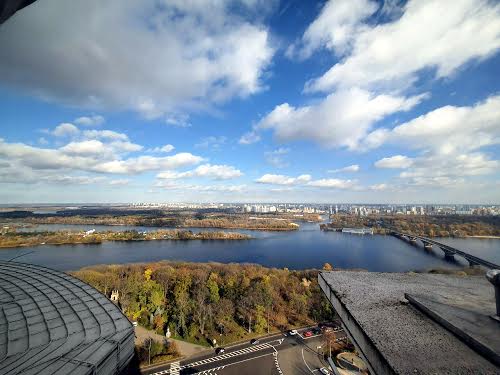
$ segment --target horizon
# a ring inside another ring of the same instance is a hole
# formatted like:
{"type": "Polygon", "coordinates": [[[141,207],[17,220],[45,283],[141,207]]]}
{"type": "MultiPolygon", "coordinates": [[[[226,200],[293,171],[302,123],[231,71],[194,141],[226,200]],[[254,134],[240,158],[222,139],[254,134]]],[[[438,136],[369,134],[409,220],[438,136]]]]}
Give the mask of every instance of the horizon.
{"type": "Polygon", "coordinates": [[[391,205],[500,205],[500,3],[490,0],[450,2],[435,0],[344,0],[311,2],[240,0],[178,2],[124,1],[103,6],[98,0],[66,2],[39,0],[21,10],[0,25],[0,205],[84,205],[150,203],[265,203],[391,205]]]}
{"type": "Polygon", "coordinates": [[[447,206],[498,207],[500,204],[490,203],[459,203],[455,202],[451,203],[435,202],[404,202],[392,203],[384,202],[380,203],[360,202],[338,202],[334,201],[330,202],[299,202],[285,201],[281,202],[275,201],[250,201],[246,202],[240,201],[221,201],[205,202],[187,201],[183,202],[179,201],[171,202],[152,201],[148,202],[48,202],[44,203],[36,202],[14,203],[8,203],[0,204],[0,207],[4,207],[41,206],[55,207],[56,206],[119,206],[152,205],[240,205],[322,205],[324,206],[343,205],[392,206],[447,206]]]}

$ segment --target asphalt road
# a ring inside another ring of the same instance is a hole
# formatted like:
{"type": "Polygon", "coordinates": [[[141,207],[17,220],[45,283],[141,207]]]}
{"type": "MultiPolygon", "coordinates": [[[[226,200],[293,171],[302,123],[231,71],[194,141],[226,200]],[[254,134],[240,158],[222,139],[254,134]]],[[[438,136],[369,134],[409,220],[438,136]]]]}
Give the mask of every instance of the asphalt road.
{"type": "MultiPolygon", "coordinates": [[[[267,375],[320,374],[318,369],[327,365],[317,353],[317,347],[323,344],[322,334],[305,339],[302,335],[305,330],[299,330],[299,335],[289,336],[279,334],[260,340],[259,344],[253,345],[247,343],[225,348],[225,353],[218,355],[214,353],[185,360],[157,367],[153,370],[143,371],[144,375],[192,375],[196,374],[203,375],[267,375]]],[[[342,337],[343,333],[339,332],[337,337],[342,337]]]]}

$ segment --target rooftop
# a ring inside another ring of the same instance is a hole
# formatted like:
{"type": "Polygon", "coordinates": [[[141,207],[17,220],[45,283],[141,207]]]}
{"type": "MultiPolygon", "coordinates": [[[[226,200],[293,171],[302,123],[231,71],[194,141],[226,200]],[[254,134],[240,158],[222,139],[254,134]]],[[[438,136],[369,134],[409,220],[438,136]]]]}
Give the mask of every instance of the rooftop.
{"type": "Polygon", "coordinates": [[[457,311],[477,317],[484,317],[467,322],[482,332],[486,332],[487,338],[481,337],[482,341],[487,341],[490,346],[498,348],[500,337],[500,325],[487,315],[495,315],[495,300],[493,286],[482,276],[455,276],[435,274],[411,273],[386,273],[343,271],[322,272],[319,276],[320,285],[340,317],[349,336],[364,358],[376,374],[499,374],[499,368],[448,330],[415,307],[408,303],[405,294],[421,302],[429,301],[440,308],[452,320],[457,311]]]}
{"type": "Polygon", "coordinates": [[[0,374],[98,374],[103,373],[110,374],[120,372],[133,356],[134,336],[132,325],[116,306],[94,288],[67,274],[43,267],[14,262],[0,262],[0,374]]]}

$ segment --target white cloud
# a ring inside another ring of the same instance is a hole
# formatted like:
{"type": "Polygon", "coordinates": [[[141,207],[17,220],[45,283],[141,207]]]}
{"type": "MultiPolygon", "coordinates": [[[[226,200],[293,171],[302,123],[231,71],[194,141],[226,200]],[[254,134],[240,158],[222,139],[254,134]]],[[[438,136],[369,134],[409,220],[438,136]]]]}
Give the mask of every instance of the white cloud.
{"type": "Polygon", "coordinates": [[[286,103],[277,106],[258,123],[258,129],[272,129],[279,141],[303,140],[307,138],[327,147],[345,147],[356,150],[360,141],[375,123],[387,115],[401,111],[407,111],[420,102],[425,97],[421,95],[409,98],[386,95],[376,95],[364,90],[353,88],[352,89],[339,91],[329,95],[317,105],[294,107],[286,103]]]}
{"type": "Polygon", "coordinates": [[[88,141],[76,142],[71,142],[59,149],[63,152],[67,154],[82,155],[96,155],[101,154],[105,151],[105,147],[103,143],[97,140],[86,140],[88,141]]]}
{"type": "Polygon", "coordinates": [[[483,147],[495,145],[500,143],[500,96],[494,96],[472,106],[464,107],[447,106],[441,107],[391,129],[379,129],[369,134],[365,142],[368,147],[376,147],[384,143],[405,144],[412,148],[430,150],[435,153],[448,154],[477,150],[483,147]],[[372,140],[377,137],[377,142],[372,140]]]}
{"type": "Polygon", "coordinates": [[[254,182],[258,182],[257,183],[274,185],[295,186],[293,185],[312,187],[326,188],[343,189],[356,188],[356,181],[349,180],[335,179],[325,179],[313,180],[311,176],[307,174],[301,175],[297,177],[291,177],[283,175],[270,174],[266,174],[261,177],[254,182]]]}
{"type": "Polygon", "coordinates": [[[105,173],[126,174],[135,174],[150,171],[164,169],[176,169],[197,164],[203,161],[203,158],[189,153],[179,153],[172,156],[163,157],[141,156],[124,160],[115,160],[98,164],[93,166],[92,170],[105,173]]]}
{"type": "Polygon", "coordinates": [[[356,164],[354,164],[341,168],[327,171],[330,173],[349,172],[357,172],[360,170],[360,166],[356,164]]]}
{"type": "Polygon", "coordinates": [[[406,156],[402,155],[395,155],[395,156],[383,158],[375,162],[375,167],[379,168],[394,169],[402,169],[410,167],[412,165],[413,161],[412,159],[406,156]]]}
{"type": "Polygon", "coordinates": [[[248,132],[241,136],[239,140],[239,144],[248,145],[248,144],[252,144],[257,142],[261,139],[259,134],[254,130],[248,132]]]}
{"type": "Polygon", "coordinates": [[[161,179],[178,179],[196,177],[201,177],[214,179],[219,180],[233,179],[234,178],[240,177],[244,174],[240,170],[228,165],[215,165],[205,164],[199,166],[193,170],[184,172],[166,171],[158,174],[157,177],[161,179]]]}
{"type": "Polygon", "coordinates": [[[167,113],[165,120],[166,124],[177,127],[185,128],[193,126],[192,125],[189,121],[189,115],[185,114],[169,113],[168,115],[167,113]]]}
{"type": "Polygon", "coordinates": [[[352,180],[332,179],[321,179],[319,180],[314,180],[307,183],[308,186],[318,187],[325,188],[346,189],[350,189],[355,187],[356,186],[356,182],[352,180]]]}
{"type": "Polygon", "coordinates": [[[114,150],[118,152],[135,152],[139,151],[143,149],[143,146],[129,142],[130,141],[114,141],[109,144],[110,147],[114,150]]]}
{"type": "Polygon", "coordinates": [[[390,189],[390,186],[388,184],[382,183],[380,184],[376,184],[369,186],[369,189],[375,191],[385,191],[390,189]]]}
{"type": "Polygon", "coordinates": [[[77,127],[70,123],[62,123],[56,127],[52,132],[52,135],[59,137],[73,136],[79,134],[79,130],[77,127]]]}
{"type": "Polygon", "coordinates": [[[46,100],[96,109],[136,110],[150,119],[164,115],[168,123],[180,123],[178,114],[190,110],[200,110],[236,97],[246,97],[264,89],[263,76],[274,54],[269,31],[253,17],[269,7],[265,2],[243,1],[239,4],[229,0],[219,1],[164,1],[160,3],[154,0],[139,1],[127,0],[108,3],[105,7],[99,0],[77,0],[70,3],[53,0],[33,3],[2,26],[0,37],[2,56],[0,60],[0,79],[6,84],[15,86],[46,100]]]}
{"type": "Polygon", "coordinates": [[[288,148],[280,147],[278,149],[264,153],[265,158],[268,163],[278,168],[283,168],[289,165],[285,161],[284,156],[288,154],[291,150],[288,148]]]}
{"type": "Polygon", "coordinates": [[[287,54],[290,58],[295,56],[301,59],[309,58],[315,50],[325,47],[330,50],[335,50],[338,54],[342,54],[349,48],[355,33],[359,32],[362,27],[362,21],[376,11],[377,7],[376,3],[368,0],[338,0],[327,2],[316,19],[309,25],[300,42],[290,46],[287,51],[287,54]]]}
{"type": "Polygon", "coordinates": [[[188,191],[192,191],[196,193],[239,193],[245,191],[248,187],[245,185],[198,185],[180,184],[174,183],[170,181],[159,181],[155,183],[154,187],[160,188],[168,190],[188,191]]]}
{"type": "Polygon", "coordinates": [[[270,174],[266,174],[255,181],[258,183],[266,184],[283,185],[289,185],[300,184],[305,183],[311,180],[311,176],[306,174],[298,176],[296,178],[283,175],[270,174]]]}
{"type": "Polygon", "coordinates": [[[374,1],[367,8],[367,1],[356,1],[341,2],[337,7],[337,1],[329,1],[320,15],[307,30],[303,37],[305,55],[322,46],[344,56],[342,60],[333,66],[322,76],[307,83],[306,90],[331,92],[335,87],[369,87],[378,86],[400,88],[417,81],[418,73],[424,69],[434,69],[436,77],[441,78],[451,76],[462,66],[471,60],[487,58],[500,49],[500,6],[497,2],[485,0],[464,0],[450,1],[428,0],[410,0],[404,8],[402,16],[394,21],[383,24],[359,23],[369,14],[377,10],[374,1]]]}
{"type": "Polygon", "coordinates": [[[202,157],[187,153],[180,153],[166,157],[142,156],[124,159],[116,152],[135,150],[140,146],[125,142],[118,141],[107,144],[94,140],[87,140],[79,142],[72,142],[58,149],[39,148],[20,143],[9,143],[0,138],[0,158],[19,167],[34,171],[41,170],[51,170],[80,171],[119,174],[135,174],[149,171],[165,169],[169,170],[198,164],[204,160],[202,157]]]}
{"type": "Polygon", "coordinates": [[[499,171],[500,167],[500,161],[489,159],[486,154],[478,153],[473,153],[469,154],[447,155],[425,155],[414,159],[410,168],[400,173],[400,177],[408,180],[412,183],[417,183],[423,185],[425,181],[432,181],[438,179],[454,180],[472,176],[478,176],[492,174],[499,171]]]}
{"type": "Polygon", "coordinates": [[[121,141],[128,141],[128,137],[126,134],[113,131],[109,130],[87,130],[83,132],[83,134],[86,138],[99,139],[103,139],[121,141]]]}
{"type": "Polygon", "coordinates": [[[199,143],[195,144],[195,147],[200,148],[212,148],[213,150],[217,150],[221,148],[222,146],[226,144],[227,140],[227,136],[211,136],[203,138],[202,138],[199,143]]]}
{"type": "Polygon", "coordinates": [[[130,179],[116,179],[118,180],[113,180],[109,181],[109,184],[112,186],[125,186],[129,184],[130,183],[130,179]]]}
{"type": "Polygon", "coordinates": [[[162,153],[163,152],[168,153],[174,150],[176,148],[173,145],[169,144],[165,145],[161,148],[162,153]]]}
{"type": "Polygon", "coordinates": [[[105,120],[103,116],[99,115],[95,115],[91,116],[85,116],[79,117],[73,121],[77,124],[85,126],[98,126],[104,123],[105,120]]]}

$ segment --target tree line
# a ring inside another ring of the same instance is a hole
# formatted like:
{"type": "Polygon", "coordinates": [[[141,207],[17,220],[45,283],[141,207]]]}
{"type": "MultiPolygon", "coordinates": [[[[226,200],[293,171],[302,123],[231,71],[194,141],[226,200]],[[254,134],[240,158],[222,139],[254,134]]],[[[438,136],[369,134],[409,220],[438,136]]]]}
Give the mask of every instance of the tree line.
{"type": "Polygon", "coordinates": [[[206,263],[158,262],[159,263],[100,266],[87,267],[73,273],[77,277],[109,296],[112,290],[119,290],[119,303],[122,310],[132,321],[136,321],[141,325],[163,335],[168,329],[175,337],[202,344],[213,343],[213,339],[225,343],[265,333],[332,319],[333,311],[329,303],[320,290],[317,280],[318,270],[293,271],[286,269],[267,268],[257,265],[206,263]]]}
{"type": "Polygon", "coordinates": [[[331,228],[354,227],[368,227],[373,228],[375,234],[387,234],[394,230],[400,232],[429,237],[457,237],[480,236],[500,236],[500,217],[492,216],[448,215],[437,216],[423,215],[375,215],[361,216],[342,214],[336,214],[331,216],[331,223],[327,226],[331,228]]]}

